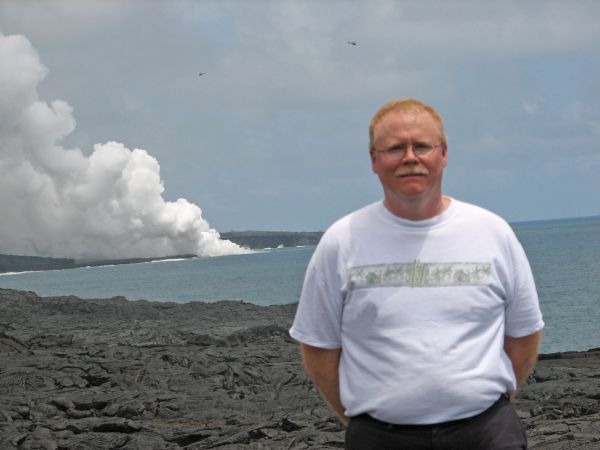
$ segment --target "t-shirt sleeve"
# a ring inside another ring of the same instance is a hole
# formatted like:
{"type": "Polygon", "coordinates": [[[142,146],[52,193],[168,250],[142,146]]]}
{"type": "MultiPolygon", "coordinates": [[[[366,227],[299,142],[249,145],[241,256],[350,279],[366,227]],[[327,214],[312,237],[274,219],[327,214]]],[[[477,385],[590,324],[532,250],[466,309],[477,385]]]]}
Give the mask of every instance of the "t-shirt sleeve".
{"type": "Polygon", "coordinates": [[[541,330],[544,326],[534,279],[532,271],[527,257],[523,248],[512,231],[509,237],[509,244],[512,263],[512,278],[506,305],[505,335],[513,337],[521,337],[529,335],[541,330]]]}
{"type": "Polygon", "coordinates": [[[312,257],[307,269],[300,299],[294,321],[290,331],[291,337],[305,344],[316,347],[328,349],[341,348],[341,322],[343,303],[343,297],[341,287],[341,279],[337,269],[338,265],[338,256],[337,245],[324,234],[312,257]]]}

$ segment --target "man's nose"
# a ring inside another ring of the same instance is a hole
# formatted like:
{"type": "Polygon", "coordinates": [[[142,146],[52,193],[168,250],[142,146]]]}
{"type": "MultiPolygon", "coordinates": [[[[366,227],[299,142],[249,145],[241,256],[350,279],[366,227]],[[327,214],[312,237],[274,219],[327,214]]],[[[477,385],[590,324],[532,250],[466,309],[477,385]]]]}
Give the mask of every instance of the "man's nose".
{"type": "Polygon", "coordinates": [[[406,147],[406,151],[404,156],[402,160],[404,163],[411,162],[418,162],[418,159],[416,155],[413,150],[413,147],[414,146],[410,145],[406,147]]]}

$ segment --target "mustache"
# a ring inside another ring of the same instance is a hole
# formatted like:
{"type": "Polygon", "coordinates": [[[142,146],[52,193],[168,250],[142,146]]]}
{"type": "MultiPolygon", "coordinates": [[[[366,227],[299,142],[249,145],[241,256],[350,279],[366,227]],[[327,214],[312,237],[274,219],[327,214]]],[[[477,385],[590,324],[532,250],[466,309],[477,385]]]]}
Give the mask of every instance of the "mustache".
{"type": "Polygon", "coordinates": [[[408,168],[402,167],[404,168],[400,168],[393,174],[397,177],[407,176],[412,175],[428,175],[428,171],[424,168],[418,167],[414,167],[408,168]]]}

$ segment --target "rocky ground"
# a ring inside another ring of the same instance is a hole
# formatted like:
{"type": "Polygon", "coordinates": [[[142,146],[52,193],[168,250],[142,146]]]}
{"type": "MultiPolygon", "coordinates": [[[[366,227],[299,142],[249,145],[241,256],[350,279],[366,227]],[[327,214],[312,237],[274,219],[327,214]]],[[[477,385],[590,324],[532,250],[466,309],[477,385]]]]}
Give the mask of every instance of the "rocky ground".
{"type": "MultiPolygon", "coordinates": [[[[287,335],[296,305],[262,307],[240,302],[174,304],[139,301],[131,302],[123,298],[104,300],[82,300],[76,297],[40,298],[32,293],[0,289],[0,449],[247,449],[325,449],[343,447],[343,429],[323,405],[314,388],[303,372],[296,345],[287,335]]],[[[587,352],[544,355],[528,385],[514,405],[527,425],[531,449],[600,449],[600,349],[587,352]]]]}

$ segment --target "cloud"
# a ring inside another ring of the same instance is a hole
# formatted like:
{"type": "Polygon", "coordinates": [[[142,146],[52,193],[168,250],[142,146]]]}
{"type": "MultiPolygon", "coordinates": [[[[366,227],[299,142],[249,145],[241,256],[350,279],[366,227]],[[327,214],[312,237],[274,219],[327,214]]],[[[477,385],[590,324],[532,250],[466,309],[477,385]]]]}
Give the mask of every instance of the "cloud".
{"type": "Polygon", "coordinates": [[[525,112],[530,115],[535,115],[539,110],[539,106],[538,102],[534,101],[532,101],[524,100],[522,103],[522,107],[525,112]]]}
{"type": "Polygon", "coordinates": [[[386,9],[377,8],[379,1],[364,6],[364,20],[374,32],[370,36],[373,44],[383,44],[382,40],[395,42],[400,51],[408,51],[414,54],[443,56],[449,52],[454,55],[509,57],[549,51],[553,52],[585,48],[595,44],[600,36],[600,30],[593,25],[600,12],[599,4],[592,2],[580,2],[574,5],[558,1],[534,1],[526,3],[515,1],[496,3],[463,0],[452,2],[425,1],[421,2],[388,2],[386,9]]]}
{"type": "MultiPolygon", "coordinates": [[[[378,0],[325,2],[194,0],[131,2],[91,0],[69,9],[70,1],[0,1],[0,29],[27,35],[51,70],[37,89],[44,99],[66,98],[75,109],[78,127],[62,140],[62,147],[77,147],[89,157],[95,143],[114,140],[149,150],[159,160],[168,200],[184,197],[204,207],[212,222],[224,230],[243,228],[280,229],[321,229],[343,211],[334,209],[344,201],[353,208],[380,195],[368,166],[365,150],[368,123],[376,108],[393,97],[413,96],[434,105],[444,116],[450,136],[454,180],[467,179],[491,166],[509,170],[521,154],[534,155],[532,173],[543,175],[545,162],[562,161],[566,153],[556,144],[564,136],[581,138],[574,150],[588,157],[598,137],[597,54],[600,30],[594,22],[600,13],[600,2],[508,1],[499,3],[459,0],[455,2],[378,0]],[[360,188],[348,189],[348,180],[360,180],[360,188]],[[489,136],[503,139],[500,146],[484,139],[489,136]],[[358,40],[358,46],[348,46],[347,40],[358,40]]],[[[529,217],[546,215],[544,208],[520,195],[520,186],[532,177],[527,175],[504,187],[502,194],[527,204],[529,217]]],[[[579,176],[569,180],[581,194],[579,202],[598,189],[598,182],[579,176]]],[[[501,191],[491,188],[478,199],[493,203],[501,191]]],[[[566,202],[556,202],[554,216],[567,215],[566,202]]],[[[574,171],[581,160],[575,157],[570,163],[574,171]]]]}
{"type": "Polygon", "coordinates": [[[245,252],[232,242],[222,240],[203,218],[199,207],[181,198],[174,202],[165,201],[162,196],[164,190],[158,161],[142,149],[129,149],[117,142],[96,144],[89,158],[76,148],[68,150],[59,144],[76,126],[71,107],[61,99],[47,103],[38,99],[37,86],[48,72],[25,36],[0,34],[0,123],[0,176],[4,184],[0,196],[0,206],[4,212],[0,217],[0,252],[5,253],[83,258],[117,258],[162,256],[187,253],[208,256],[245,252]]]}
{"type": "Polygon", "coordinates": [[[7,0],[0,3],[0,15],[13,27],[20,28],[25,27],[30,30],[29,37],[36,41],[42,42],[47,39],[57,40],[66,44],[76,38],[90,39],[99,38],[108,31],[117,28],[135,12],[135,4],[113,0],[78,2],[73,2],[69,0],[54,0],[50,2],[43,0],[32,0],[25,2],[14,0],[7,0]],[[70,26],[65,26],[66,22],[70,26]]]}

